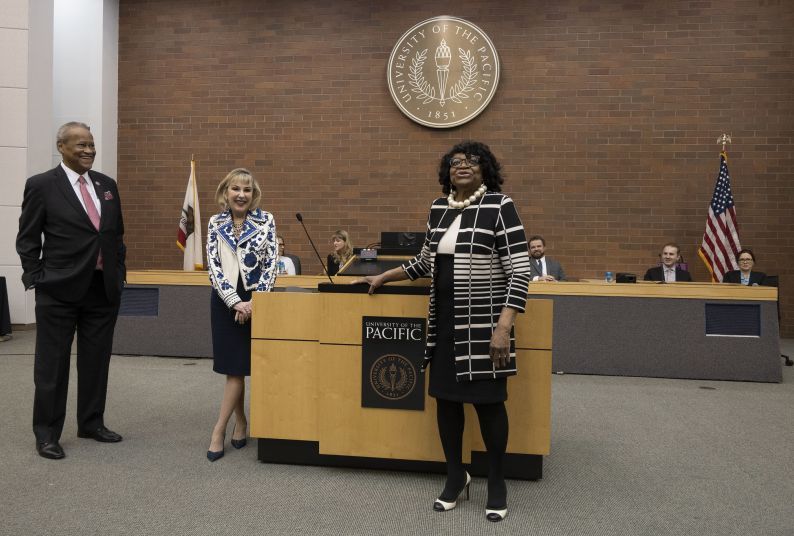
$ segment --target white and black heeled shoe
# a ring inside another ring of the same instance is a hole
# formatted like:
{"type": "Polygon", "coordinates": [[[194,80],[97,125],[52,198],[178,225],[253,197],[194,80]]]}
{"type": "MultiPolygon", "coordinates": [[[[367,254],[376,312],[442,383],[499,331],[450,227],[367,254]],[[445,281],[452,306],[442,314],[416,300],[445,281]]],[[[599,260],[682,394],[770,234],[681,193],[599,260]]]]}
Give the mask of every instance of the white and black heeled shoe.
{"type": "Polygon", "coordinates": [[[457,503],[464,491],[466,492],[466,500],[469,500],[469,492],[470,486],[472,479],[470,475],[466,471],[466,481],[463,488],[460,491],[454,501],[450,502],[444,501],[440,498],[436,499],[433,505],[433,510],[438,512],[442,512],[454,509],[456,507],[457,503]]]}
{"type": "Polygon", "coordinates": [[[493,522],[498,522],[503,521],[507,514],[507,508],[501,509],[490,509],[486,508],[486,520],[493,522]]]}

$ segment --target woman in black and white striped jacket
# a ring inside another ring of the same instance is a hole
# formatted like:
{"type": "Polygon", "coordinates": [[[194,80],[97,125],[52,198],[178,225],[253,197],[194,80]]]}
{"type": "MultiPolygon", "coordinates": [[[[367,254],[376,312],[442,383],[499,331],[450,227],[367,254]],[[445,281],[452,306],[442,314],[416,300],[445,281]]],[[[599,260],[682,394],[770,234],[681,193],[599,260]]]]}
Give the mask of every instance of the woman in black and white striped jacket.
{"type": "Polygon", "coordinates": [[[516,373],[513,327],[516,313],[524,311],[530,274],[528,247],[522,223],[511,199],[500,192],[503,181],[499,163],[486,145],[478,142],[464,142],[452,148],[442,159],[439,170],[439,181],[447,197],[436,199],[431,207],[423,249],[415,258],[401,267],[363,279],[371,285],[370,294],[386,282],[432,276],[426,354],[430,367],[429,394],[437,399],[439,433],[447,463],[447,480],[444,490],[434,504],[434,510],[445,511],[454,508],[460,495],[467,490],[472,479],[462,464],[463,403],[474,403],[490,462],[486,516],[489,521],[501,521],[506,515],[506,488],[502,466],[507,443],[506,378],[516,373]]]}

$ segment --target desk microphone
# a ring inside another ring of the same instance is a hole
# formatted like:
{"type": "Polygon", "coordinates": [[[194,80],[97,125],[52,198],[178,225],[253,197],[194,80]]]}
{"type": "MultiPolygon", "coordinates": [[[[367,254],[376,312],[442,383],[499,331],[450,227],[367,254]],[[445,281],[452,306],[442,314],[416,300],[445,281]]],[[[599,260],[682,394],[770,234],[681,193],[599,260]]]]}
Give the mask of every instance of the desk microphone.
{"type": "Polygon", "coordinates": [[[300,222],[307,237],[320,263],[323,268],[325,274],[328,278],[331,283],[334,284],[334,281],[328,273],[325,265],[322,260],[321,256],[318,251],[305,226],[303,222],[302,214],[296,212],[296,219],[300,222]]]}

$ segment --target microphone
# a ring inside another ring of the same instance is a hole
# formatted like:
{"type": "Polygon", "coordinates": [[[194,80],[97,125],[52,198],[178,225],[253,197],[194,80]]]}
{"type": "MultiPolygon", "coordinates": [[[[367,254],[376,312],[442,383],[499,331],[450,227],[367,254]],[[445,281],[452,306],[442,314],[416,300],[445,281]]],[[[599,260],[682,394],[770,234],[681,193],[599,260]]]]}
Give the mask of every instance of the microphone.
{"type": "Polygon", "coordinates": [[[330,275],[328,274],[327,269],[310,235],[309,234],[303,221],[302,215],[299,213],[295,214],[297,220],[300,222],[307,237],[320,263],[323,268],[325,274],[328,278],[331,283],[334,284],[334,282],[330,275]]]}

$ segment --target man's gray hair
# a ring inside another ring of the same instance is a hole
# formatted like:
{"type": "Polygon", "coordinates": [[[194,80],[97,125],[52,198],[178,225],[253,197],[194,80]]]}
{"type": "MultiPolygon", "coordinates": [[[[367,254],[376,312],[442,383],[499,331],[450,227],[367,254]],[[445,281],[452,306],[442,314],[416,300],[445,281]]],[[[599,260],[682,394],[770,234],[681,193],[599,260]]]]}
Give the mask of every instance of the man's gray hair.
{"type": "Polygon", "coordinates": [[[90,131],[90,127],[86,124],[82,122],[72,121],[73,122],[68,122],[63,125],[58,129],[56,137],[56,143],[61,143],[65,141],[67,132],[72,128],[79,127],[83,128],[90,131]]]}

